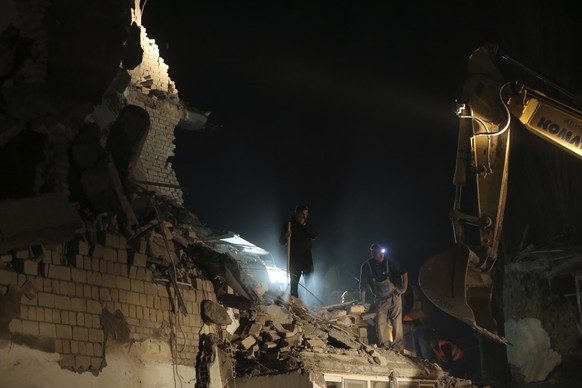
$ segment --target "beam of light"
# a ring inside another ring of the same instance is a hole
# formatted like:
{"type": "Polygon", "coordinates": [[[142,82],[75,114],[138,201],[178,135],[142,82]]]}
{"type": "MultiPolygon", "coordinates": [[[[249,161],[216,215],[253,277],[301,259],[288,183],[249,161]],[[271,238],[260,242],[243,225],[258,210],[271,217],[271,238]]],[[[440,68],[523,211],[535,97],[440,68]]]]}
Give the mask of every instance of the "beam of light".
{"type": "Polygon", "coordinates": [[[274,267],[266,267],[266,270],[269,277],[269,279],[273,284],[280,285],[285,285],[289,283],[289,278],[286,271],[283,270],[273,266],[274,267]]]}

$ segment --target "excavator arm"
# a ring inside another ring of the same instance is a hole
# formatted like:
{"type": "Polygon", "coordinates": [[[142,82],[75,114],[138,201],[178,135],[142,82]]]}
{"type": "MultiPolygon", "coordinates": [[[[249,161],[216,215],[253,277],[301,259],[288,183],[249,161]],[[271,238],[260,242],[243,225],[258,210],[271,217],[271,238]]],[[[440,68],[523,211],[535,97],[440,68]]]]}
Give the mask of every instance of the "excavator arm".
{"type": "Polygon", "coordinates": [[[454,205],[450,215],[453,227],[456,246],[450,250],[427,260],[420,270],[419,283],[424,293],[436,306],[466,323],[482,334],[498,342],[508,344],[507,340],[498,334],[497,324],[491,313],[491,300],[495,266],[502,229],[507,190],[510,132],[522,124],[533,133],[582,159],[582,112],[549,98],[537,91],[517,83],[509,83],[504,80],[497,67],[497,46],[488,44],[474,51],[468,60],[468,75],[457,112],[460,118],[455,172],[453,181],[456,188],[454,205]],[[469,185],[476,200],[476,209],[465,210],[462,206],[462,195],[469,185]],[[477,227],[479,238],[472,244],[468,243],[467,226],[477,227]]]}

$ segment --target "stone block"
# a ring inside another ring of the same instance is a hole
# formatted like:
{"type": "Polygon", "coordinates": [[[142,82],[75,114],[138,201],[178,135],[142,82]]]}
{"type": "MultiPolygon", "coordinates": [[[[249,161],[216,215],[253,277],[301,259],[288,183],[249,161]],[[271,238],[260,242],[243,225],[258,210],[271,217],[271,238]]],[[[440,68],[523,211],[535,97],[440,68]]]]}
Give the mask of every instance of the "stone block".
{"type": "Polygon", "coordinates": [[[22,320],[20,319],[12,319],[9,324],[9,331],[12,333],[22,333],[23,331],[23,327],[22,320]]]}
{"type": "Polygon", "coordinates": [[[89,330],[85,327],[74,326],[72,330],[73,339],[79,341],[88,341],[89,337],[89,330]]]}
{"type": "Polygon", "coordinates": [[[131,290],[131,288],[130,279],[118,276],[117,278],[116,276],[116,287],[120,289],[127,290],[127,291],[131,290]]]}
{"type": "Polygon", "coordinates": [[[119,263],[126,264],[128,263],[128,255],[126,250],[124,249],[119,249],[117,252],[117,259],[119,263]]]}
{"type": "Polygon", "coordinates": [[[90,300],[89,300],[85,303],[87,303],[87,312],[91,314],[101,314],[101,313],[103,309],[101,303],[96,301],[90,300]]]}
{"type": "Polygon", "coordinates": [[[108,274],[110,274],[115,276],[119,276],[121,275],[120,264],[116,262],[107,262],[106,270],[108,274]]]}
{"type": "Polygon", "coordinates": [[[55,308],[58,310],[70,310],[71,308],[71,300],[72,299],[67,296],[57,295],[55,295],[55,308]]]}
{"type": "Polygon", "coordinates": [[[39,292],[38,295],[38,304],[39,306],[48,307],[52,308],[55,307],[55,296],[56,295],[43,292],[39,292]]]}
{"type": "MultiPolygon", "coordinates": [[[[71,276],[73,281],[79,283],[87,283],[87,271],[77,268],[72,268],[71,271],[71,276]]],[[[83,262],[82,258],[80,262],[83,262]]]]}
{"type": "Polygon", "coordinates": [[[130,264],[133,266],[140,267],[146,267],[147,261],[147,256],[144,254],[133,252],[131,255],[131,260],[130,264]]]}
{"type": "Polygon", "coordinates": [[[30,335],[37,336],[39,335],[39,322],[26,320],[22,320],[22,333],[30,335]]]}
{"type": "Polygon", "coordinates": [[[40,322],[39,325],[39,335],[52,338],[56,338],[56,325],[51,323],[40,322]]]}
{"type": "Polygon", "coordinates": [[[119,248],[119,238],[118,236],[111,233],[105,232],[100,232],[98,235],[98,243],[106,247],[115,248],[119,248]]]}
{"type": "Polygon", "coordinates": [[[242,340],[240,344],[243,349],[248,349],[252,347],[252,346],[256,344],[256,338],[252,336],[249,336],[242,340]]]}
{"type": "Polygon", "coordinates": [[[70,309],[76,312],[86,312],[87,310],[87,302],[88,301],[83,298],[79,298],[75,297],[70,299],[71,301],[71,305],[70,309]]]}
{"type": "Polygon", "coordinates": [[[12,262],[15,270],[20,273],[23,273],[27,275],[38,276],[39,272],[39,263],[33,260],[29,259],[24,259],[16,258],[12,262]]]}
{"type": "Polygon", "coordinates": [[[67,252],[69,256],[81,255],[85,255],[85,256],[89,254],[89,249],[90,247],[88,242],[83,240],[75,239],[74,239],[67,244],[67,252]]]}
{"type": "Polygon", "coordinates": [[[117,249],[111,248],[113,247],[107,247],[107,246],[103,248],[103,259],[107,261],[113,262],[117,262],[117,249]]]}
{"type": "Polygon", "coordinates": [[[75,255],[71,255],[68,257],[68,261],[70,265],[74,266],[74,267],[79,269],[83,269],[85,264],[84,260],[84,256],[83,256],[79,254],[75,255]]]}
{"type": "Polygon", "coordinates": [[[69,267],[62,266],[50,265],[49,271],[47,277],[60,280],[71,280],[71,271],[69,267]]]}

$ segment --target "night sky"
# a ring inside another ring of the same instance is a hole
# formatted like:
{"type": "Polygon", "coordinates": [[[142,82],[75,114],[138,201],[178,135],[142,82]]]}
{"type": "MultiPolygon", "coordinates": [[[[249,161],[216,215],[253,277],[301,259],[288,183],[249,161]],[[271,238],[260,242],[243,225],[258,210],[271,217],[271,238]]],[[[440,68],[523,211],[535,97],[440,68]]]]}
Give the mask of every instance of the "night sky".
{"type": "Polygon", "coordinates": [[[503,50],[526,63],[544,65],[540,58],[559,55],[551,61],[560,63],[558,76],[580,71],[578,63],[566,59],[572,49],[561,39],[571,33],[576,7],[566,2],[508,2],[498,7],[489,4],[467,8],[464,2],[450,2],[444,7],[433,1],[385,2],[310,1],[300,5],[289,2],[240,2],[147,0],[143,20],[149,37],[155,39],[183,101],[210,113],[210,120],[219,129],[203,133],[176,129],[176,155],[171,159],[181,184],[189,189],[184,205],[213,229],[233,231],[271,252],[284,267],[286,249],[278,245],[278,232],[296,204],[303,203],[310,205],[310,218],[320,233],[313,249],[317,271],[324,272],[331,263],[357,277],[361,262],[368,257],[368,246],[373,242],[385,243],[393,256],[408,267],[414,279],[422,261],[453,246],[452,228],[448,216],[454,197],[453,175],[458,121],[454,113],[454,101],[463,83],[466,61],[472,50],[489,41],[498,42],[503,50]]]}

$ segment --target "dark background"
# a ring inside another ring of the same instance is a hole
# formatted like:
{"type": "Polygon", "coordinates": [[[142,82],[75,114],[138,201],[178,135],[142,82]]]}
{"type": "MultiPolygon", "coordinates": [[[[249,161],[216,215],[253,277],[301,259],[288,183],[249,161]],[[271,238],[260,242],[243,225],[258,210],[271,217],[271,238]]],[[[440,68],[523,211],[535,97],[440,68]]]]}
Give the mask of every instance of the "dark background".
{"type": "MultiPolygon", "coordinates": [[[[373,2],[353,1],[267,2],[171,1],[147,0],[143,20],[149,37],[155,39],[183,101],[210,113],[210,120],[219,129],[202,133],[177,129],[175,157],[171,158],[181,184],[189,188],[184,204],[213,229],[233,231],[271,252],[284,268],[286,249],[277,244],[279,231],[297,203],[310,205],[310,219],[321,233],[313,248],[317,271],[321,276],[333,263],[343,272],[343,288],[355,290],[359,268],[372,242],[384,243],[392,255],[408,268],[413,282],[424,260],[453,246],[453,234],[448,216],[454,197],[453,177],[458,121],[454,113],[454,102],[463,83],[467,59],[472,51],[487,42],[499,43],[501,50],[570,91],[582,90],[581,64],[582,28],[580,7],[576,1],[448,1],[373,2]]],[[[580,224],[582,212],[571,212],[573,182],[582,182],[578,161],[523,131],[512,135],[514,147],[502,250],[509,255],[523,239],[525,225],[529,226],[531,242],[562,232],[562,228],[580,224]],[[559,158],[557,175],[553,158],[559,158]]],[[[455,336],[473,358],[478,357],[474,332],[441,315],[441,330],[455,336]]],[[[519,80],[557,97],[534,77],[500,64],[508,80],[519,80]]]]}
{"type": "Polygon", "coordinates": [[[277,245],[278,230],[298,202],[310,205],[310,219],[321,232],[313,250],[321,271],[334,262],[355,273],[372,242],[381,242],[414,273],[425,259],[454,244],[448,213],[453,201],[453,178],[457,125],[453,104],[463,82],[467,58],[474,49],[490,40],[499,43],[503,51],[568,88],[579,71],[580,46],[569,43],[580,38],[577,2],[510,1],[501,3],[412,1],[378,5],[372,2],[311,1],[301,5],[286,2],[150,1],[145,2],[143,21],[149,37],[155,39],[175,81],[181,99],[202,110],[212,112],[209,119],[220,127],[210,134],[176,130],[176,154],[172,161],[181,184],[189,188],[185,205],[211,227],[234,231],[244,238],[268,250],[284,262],[285,249],[277,245]]]}
{"type": "Polygon", "coordinates": [[[581,42],[577,2],[511,1],[501,3],[411,1],[378,5],[374,2],[313,1],[300,4],[281,2],[160,1],[150,0],[145,3],[143,21],[149,37],[155,39],[183,101],[211,114],[210,121],[220,127],[209,134],[176,129],[176,155],[172,158],[180,183],[189,188],[184,204],[212,228],[232,231],[268,250],[284,265],[286,250],[277,243],[278,232],[296,204],[305,203],[310,206],[310,218],[321,234],[314,244],[315,265],[321,274],[333,263],[355,276],[371,242],[385,243],[392,255],[408,267],[414,279],[422,261],[454,244],[448,213],[455,195],[452,183],[456,143],[457,122],[453,105],[463,82],[467,58],[474,49],[490,40],[499,43],[503,51],[568,88],[579,71],[580,46],[570,42],[581,42]]]}

